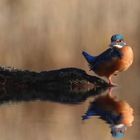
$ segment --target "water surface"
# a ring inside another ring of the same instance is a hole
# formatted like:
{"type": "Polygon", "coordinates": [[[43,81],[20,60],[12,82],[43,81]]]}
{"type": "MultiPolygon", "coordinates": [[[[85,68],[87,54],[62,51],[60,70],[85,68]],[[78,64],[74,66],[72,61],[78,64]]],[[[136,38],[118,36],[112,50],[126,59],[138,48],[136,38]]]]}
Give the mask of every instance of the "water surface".
{"type": "MultiPolygon", "coordinates": [[[[110,129],[109,124],[95,116],[85,121],[82,121],[81,116],[85,113],[89,106],[90,102],[94,101],[94,97],[90,97],[83,102],[77,104],[63,103],[48,101],[37,101],[21,102],[17,102],[5,103],[0,106],[0,135],[3,140],[12,140],[10,139],[19,140],[56,140],[85,140],[102,139],[106,140],[113,139],[110,133],[110,129]]],[[[136,139],[138,135],[139,121],[139,114],[138,103],[133,100],[138,97],[133,97],[135,93],[129,94],[133,98],[127,97],[128,92],[123,91],[122,87],[113,89],[112,95],[116,95],[116,97],[120,99],[125,100],[133,107],[135,119],[132,127],[128,128],[124,138],[123,139],[131,140],[132,139],[136,139]]],[[[101,94],[106,94],[105,92],[101,94]]]]}

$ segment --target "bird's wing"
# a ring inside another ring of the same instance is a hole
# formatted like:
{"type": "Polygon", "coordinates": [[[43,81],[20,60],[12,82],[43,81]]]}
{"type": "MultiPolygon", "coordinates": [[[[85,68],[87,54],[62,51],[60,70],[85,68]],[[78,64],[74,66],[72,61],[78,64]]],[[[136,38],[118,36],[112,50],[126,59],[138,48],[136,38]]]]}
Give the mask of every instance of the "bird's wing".
{"type": "Polygon", "coordinates": [[[91,106],[89,108],[86,113],[82,116],[82,120],[84,120],[88,119],[92,116],[99,116],[99,118],[105,121],[110,124],[115,123],[115,124],[119,122],[122,118],[122,115],[117,113],[113,113],[113,111],[106,110],[105,108],[99,107],[101,106],[95,103],[97,102],[92,102],[91,106]]]}
{"type": "Polygon", "coordinates": [[[98,56],[97,56],[95,61],[94,62],[93,67],[92,65],[93,70],[94,68],[98,67],[99,64],[106,62],[110,62],[115,59],[120,59],[122,57],[122,53],[121,53],[120,49],[116,48],[110,48],[108,49],[104,52],[98,56]]]}

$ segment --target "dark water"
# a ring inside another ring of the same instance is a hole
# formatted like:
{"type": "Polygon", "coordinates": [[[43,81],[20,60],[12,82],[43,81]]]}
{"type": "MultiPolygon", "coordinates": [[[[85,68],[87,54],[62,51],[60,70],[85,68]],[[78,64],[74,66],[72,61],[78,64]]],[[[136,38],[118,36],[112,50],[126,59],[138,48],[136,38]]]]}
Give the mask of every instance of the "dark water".
{"type": "MultiPolygon", "coordinates": [[[[98,139],[98,140],[102,139],[106,140],[110,139],[114,139],[111,134],[110,124],[109,124],[102,119],[99,119],[99,116],[92,116],[88,119],[82,121],[82,116],[87,112],[90,107],[92,103],[96,101],[96,99],[105,96],[109,96],[108,89],[102,93],[98,95],[89,97],[86,100],[76,104],[70,103],[62,103],[50,101],[39,101],[21,102],[17,102],[5,103],[0,106],[0,133],[1,139],[6,140],[12,140],[10,139],[19,140],[58,140],[89,140],[98,139]]],[[[134,112],[134,121],[132,121],[132,126],[128,128],[123,139],[132,140],[137,138],[139,131],[139,105],[137,101],[136,103],[138,97],[135,96],[137,91],[131,92],[125,91],[122,86],[118,86],[118,87],[113,89],[110,96],[116,96],[116,100],[119,101],[121,100],[127,102],[130,108],[132,108],[134,112]],[[128,98],[128,93],[130,94],[128,98]]],[[[133,90],[129,85],[129,91],[133,90]]]]}

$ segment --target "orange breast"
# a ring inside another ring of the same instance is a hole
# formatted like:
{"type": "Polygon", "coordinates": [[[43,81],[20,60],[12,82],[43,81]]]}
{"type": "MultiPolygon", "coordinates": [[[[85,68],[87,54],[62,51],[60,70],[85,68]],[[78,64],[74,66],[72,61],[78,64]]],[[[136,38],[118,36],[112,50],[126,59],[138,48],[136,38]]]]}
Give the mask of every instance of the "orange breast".
{"type": "Polygon", "coordinates": [[[123,55],[122,57],[118,62],[116,66],[116,69],[119,71],[124,71],[128,69],[132,63],[133,61],[133,51],[131,47],[127,46],[126,46],[122,48],[121,47],[121,51],[123,55]]]}
{"type": "Polygon", "coordinates": [[[128,126],[132,126],[132,123],[134,120],[133,108],[125,101],[118,101],[117,103],[116,110],[117,108],[117,112],[119,112],[122,116],[122,123],[128,126]]]}

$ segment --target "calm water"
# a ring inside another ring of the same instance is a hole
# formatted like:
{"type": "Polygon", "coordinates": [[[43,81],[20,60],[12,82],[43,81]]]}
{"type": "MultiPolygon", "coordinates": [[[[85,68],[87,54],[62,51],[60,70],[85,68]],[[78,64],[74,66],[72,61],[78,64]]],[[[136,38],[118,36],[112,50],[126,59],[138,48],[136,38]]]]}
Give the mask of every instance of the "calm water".
{"type": "MultiPolygon", "coordinates": [[[[0,64],[21,68],[35,70],[46,70],[64,67],[74,66],[83,68],[88,71],[89,69],[84,59],[81,55],[81,50],[85,50],[94,55],[98,55],[105,49],[109,43],[111,35],[115,33],[123,33],[127,41],[133,48],[135,56],[134,65],[129,70],[115,78],[112,79],[119,84],[118,88],[113,90],[113,94],[117,96],[117,98],[127,101],[134,110],[134,118],[133,126],[128,129],[123,140],[139,140],[140,118],[140,95],[139,91],[140,81],[140,69],[139,65],[140,61],[139,45],[140,25],[140,1],[124,0],[110,1],[88,0],[84,1],[80,0],[60,0],[62,1],[54,0],[19,0],[21,1],[15,0],[0,0],[0,53],[0,64]]],[[[14,102],[1,104],[0,107],[0,140],[113,140],[110,131],[109,125],[104,121],[93,116],[92,118],[82,122],[81,117],[88,109],[90,102],[94,100],[94,97],[90,97],[85,101],[79,104],[65,104],[47,101],[14,102]]]]}
{"type": "MultiPolygon", "coordinates": [[[[38,101],[11,103],[5,103],[0,106],[0,135],[2,140],[59,140],[94,140],[99,139],[109,140],[113,139],[110,133],[110,129],[109,124],[95,116],[85,121],[82,121],[81,117],[87,110],[90,104],[90,102],[94,101],[94,97],[90,97],[85,101],[79,104],[65,104],[47,101],[38,101]]],[[[139,132],[140,121],[139,120],[140,114],[139,107],[140,105],[138,101],[139,100],[137,95],[138,91],[134,89],[135,85],[128,82],[128,87],[123,88],[123,84],[117,88],[113,89],[112,94],[116,96],[120,100],[125,100],[134,110],[134,116],[135,118],[132,127],[128,128],[123,139],[132,140],[137,140],[139,132]]]]}

